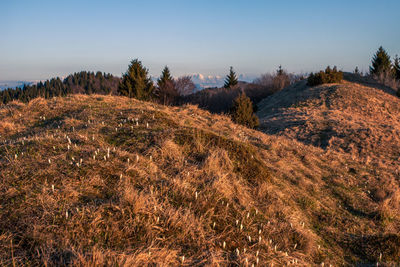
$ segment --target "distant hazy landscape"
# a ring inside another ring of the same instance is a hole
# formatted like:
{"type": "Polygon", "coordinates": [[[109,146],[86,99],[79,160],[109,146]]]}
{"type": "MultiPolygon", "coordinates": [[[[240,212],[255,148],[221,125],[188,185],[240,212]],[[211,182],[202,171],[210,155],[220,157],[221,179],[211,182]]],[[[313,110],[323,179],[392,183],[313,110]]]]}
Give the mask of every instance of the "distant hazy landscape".
{"type": "Polygon", "coordinates": [[[30,85],[34,83],[34,81],[33,81],[0,81],[0,90],[1,90],[9,88],[23,87],[25,85],[23,84],[30,85]]]}

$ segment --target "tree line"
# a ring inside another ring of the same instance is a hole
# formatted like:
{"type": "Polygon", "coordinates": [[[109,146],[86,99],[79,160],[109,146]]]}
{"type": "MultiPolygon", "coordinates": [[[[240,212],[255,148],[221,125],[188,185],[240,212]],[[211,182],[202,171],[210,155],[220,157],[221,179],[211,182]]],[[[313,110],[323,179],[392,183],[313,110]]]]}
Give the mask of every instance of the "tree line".
{"type": "Polygon", "coordinates": [[[69,94],[116,94],[120,79],[109,74],[98,72],[89,72],[84,71],[75,73],[68,76],[63,80],[59,77],[48,80],[32,85],[25,85],[22,87],[10,88],[0,91],[0,103],[6,104],[7,103],[14,100],[18,100],[24,102],[28,102],[37,97],[49,98],[59,96],[65,96],[69,94]]]}

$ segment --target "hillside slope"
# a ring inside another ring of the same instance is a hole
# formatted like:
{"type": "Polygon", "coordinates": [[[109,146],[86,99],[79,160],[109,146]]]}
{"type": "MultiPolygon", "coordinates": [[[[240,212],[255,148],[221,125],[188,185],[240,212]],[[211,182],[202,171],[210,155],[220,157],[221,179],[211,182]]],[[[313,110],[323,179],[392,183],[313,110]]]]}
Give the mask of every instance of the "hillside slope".
{"type": "Polygon", "coordinates": [[[326,264],[338,265],[359,263],[396,262],[400,256],[399,189],[394,170],[381,165],[366,164],[340,151],[327,150],[282,136],[269,135],[235,125],[227,117],[211,114],[192,106],[172,108],[120,97],[75,95],[64,98],[36,99],[26,104],[14,102],[0,108],[0,265],[78,265],[82,266],[105,265],[173,265],[195,266],[214,265],[282,265],[292,263],[299,265],[326,264]]]}
{"type": "MultiPolygon", "coordinates": [[[[358,82],[344,81],[340,84],[323,85],[314,87],[305,86],[307,81],[303,81],[285,89],[268,98],[264,99],[259,105],[258,115],[260,119],[262,131],[271,134],[277,134],[298,140],[304,143],[321,147],[327,150],[333,150],[345,153],[351,154],[354,159],[362,160],[367,162],[371,161],[388,165],[397,165],[400,154],[400,100],[395,95],[395,91],[375,84],[369,84],[358,82]]],[[[347,79],[355,80],[353,75],[347,74],[347,79]]]]}

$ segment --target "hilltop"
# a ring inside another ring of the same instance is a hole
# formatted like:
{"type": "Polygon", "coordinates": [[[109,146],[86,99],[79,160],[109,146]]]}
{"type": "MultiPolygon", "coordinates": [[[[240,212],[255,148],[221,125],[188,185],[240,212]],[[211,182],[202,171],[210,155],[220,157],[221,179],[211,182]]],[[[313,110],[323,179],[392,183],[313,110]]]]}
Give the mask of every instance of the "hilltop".
{"type": "MultiPolygon", "coordinates": [[[[259,109],[266,125],[273,125],[274,132],[262,133],[233,124],[228,117],[209,113],[194,106],[168,107],[121,97],[93,95],[74,95],[63,98],[57,97],[49,99],[36,98],[28,103],[12,102],[0,107],[0,265],[136,265],[183,265],[187,266],[222,265],[282,265],[291,263],[299,265],[325,264],[344,265],[359,263],[374,264],[378,261],[389,263],[397,261],[400,255],[400,215],[398,211],[400,195],[394,167],[368,162],[318,141],[307,142],[294,130],[285,135],[268,109],[259,109]]],[[[287,89],[260,103],[267,108],[269,101],[278,101],[283,112],[301,108],[292,106],[303,101],[316,106],[320,98],[308,96],[292,102],[279,102],[278,94],[288,94],[297,89],[287,89]]],[[[332,90],[356,84],[346,84],[308,89],[311,95],[325,95],[332,90]]],[[[303,119],[312,118],[312,113],[304,112],[303,119]]],[[[323,101],[324,105],[340,105],[331,101],[323,101]]],[[[296,122],[288,131],[303,124],[296,122]]],[[[305,87],[300,82],[292,88],[305,87]]],[[[286,116],[302,116],[295,113],[286,116]]]]}
{"type": "Polygon", "coordinates": [[[351,155],[353,159],[361,161],[378,163],[392,167],[397,167],[400,154],[400,100],[396,95],[396,91],[388,87],[383,86],[366,78],[347,73],[343,82],[335,84],[328,84],[312,87],[307,86],[305,81],[297,83],[265,99],[258,105],[259,109],[258,114],[261,124],[261,130],[269,134],[280,135],[322,148],[328,151],[332,150],[351,155]]]}

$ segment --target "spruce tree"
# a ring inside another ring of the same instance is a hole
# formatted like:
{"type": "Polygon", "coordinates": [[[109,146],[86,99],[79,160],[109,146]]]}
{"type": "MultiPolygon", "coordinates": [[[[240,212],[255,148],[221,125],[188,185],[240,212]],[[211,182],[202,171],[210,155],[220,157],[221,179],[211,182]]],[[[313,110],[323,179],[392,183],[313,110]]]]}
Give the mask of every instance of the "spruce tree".
{"type": "Polygon", "coordinates": [[[118,88],[118,93],[121,95],[127,96],[131,98],[136,98],[140,100],[152,100],[154,92],[154,87],[152,82],[148,74],[148,69],[146,69],[138,59],[131,60],[131,62],[126,72],[123,76],[118,88]]]}
{"type": "Polygon", "coordinates": [[[394,58],[393,68],[394,74],[396,79],[400,81],[400,60],[396,54],[395,60],[394,58]]]}
{"type": "Polygon", "coordinates": [[[370,73],[373,75],[379,75],[392,72],[391,71],[391,62],[390,57],[383,47],[381,46],[375,54],[372,60],[372,66],[370,66],[370,73]]]}
{"type": "Polygon", "coordinates": [[[238,84],[238,80],[235,72],[234,71],[232,66],[230,67],[230,71],[225,80],[224,88],[231,88],[236,85],[238,84]]]}
{"type": "Polygon", "coordinates": [[[280,76],[284,74],[284,69],[283,71],[281,64],[277,70],[277,75],[280,76]]]}
{"type": "Polygon", "coordinates": [[[158,87],[162,87],[169,83],[172,83],[173,81],[173,79],[170,73],[168,66],[165,66],[160,77],[157,81],[157,83],[158,87]]]}
{"type": "Polygon", "coordinates": [[[249,128],[254,128],[258,127],[259,123],[258,117],[254,114],[253,109],[253,104],[251,100],[243,93],[241,93],[234,101],[234,102],[233,106],[231,110],[231,114],[232,120],[236,123],[244,125],[248,127],[249,128]]]}
{"type": "Polygon", "coordinates": [[[175,82],[172,76],[171,76],[169,68],[165,66],[160,77],[157,81],[157,89],[156,94],[159,100],[159,102],[165,105],[174,104],[176,101],[178,97],[178,92],[176,88],[175,82]]]}

